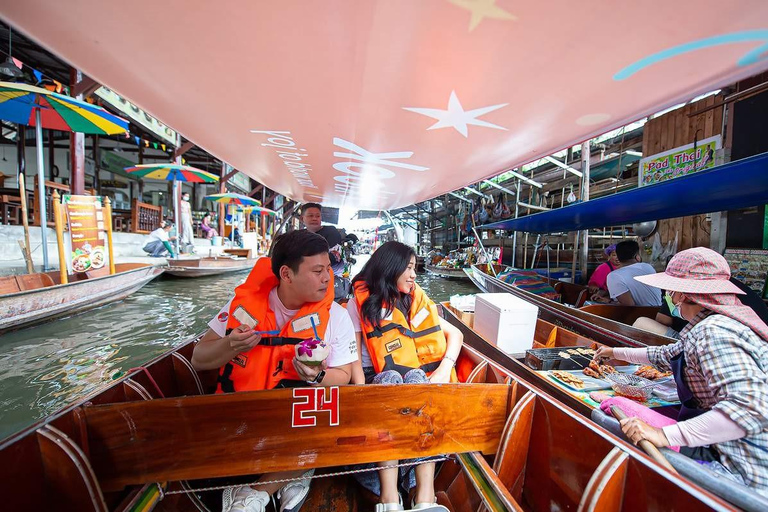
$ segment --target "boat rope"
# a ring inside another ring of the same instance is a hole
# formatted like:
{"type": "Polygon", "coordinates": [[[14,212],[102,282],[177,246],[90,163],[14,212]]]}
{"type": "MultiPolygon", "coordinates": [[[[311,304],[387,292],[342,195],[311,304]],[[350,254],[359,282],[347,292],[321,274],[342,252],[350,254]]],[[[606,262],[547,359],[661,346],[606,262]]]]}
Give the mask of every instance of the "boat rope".
{"type": "Polygon", "coordinates": [[[165,397],[161,389],[147,368],[143,366],[140,366],[129,369],[127,373],[130,375],[133,371],[143,371],[153,386],[154,385],[155,389],[159,395],[159,398],[165,398],[165,397]]]}
{"type": "Polygon", "coordinates": [[[265,485],[278,483],[280,484],[314,479],[334,477],[376,471],[383,469],[406,467],[419,465],[429,463],[440,462],[452,460],[450,456],[439,456],[435,457],[431,457],[427,460],[422,460],[408,461],[385,466],[374,466],[370,468],[366,468],[354,469],[314,475],[306,477],[302,476],[297,477],[264,481],[256,481],[248,484],[226,485],[213,486],[198,488],[192,488],[172,491],[168,490],[164,490],[164,496],[176,494],[183,494],[222,490],[230,488],[237,488],[247,486],[265,485]]]}

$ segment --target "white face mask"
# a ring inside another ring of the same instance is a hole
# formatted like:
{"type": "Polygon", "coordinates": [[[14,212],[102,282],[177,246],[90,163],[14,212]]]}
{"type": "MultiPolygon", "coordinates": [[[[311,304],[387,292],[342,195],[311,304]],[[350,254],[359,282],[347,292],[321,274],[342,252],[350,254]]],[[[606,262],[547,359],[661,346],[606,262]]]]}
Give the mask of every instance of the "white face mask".
{"type": "Polygon", "coordinates": [[[188,203],[189,199],[188,197],[182,197],[183,202],[184,201],[187,201],[188,203]]]}

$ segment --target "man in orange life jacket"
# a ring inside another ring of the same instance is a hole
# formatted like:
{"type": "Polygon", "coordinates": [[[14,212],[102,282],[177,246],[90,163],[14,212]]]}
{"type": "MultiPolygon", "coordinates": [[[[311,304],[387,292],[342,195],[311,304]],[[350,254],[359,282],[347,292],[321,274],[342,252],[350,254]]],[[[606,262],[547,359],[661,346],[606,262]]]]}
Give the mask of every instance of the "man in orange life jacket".
{"type": "MultiPolygon", "coordinates": [[[[209,324],[210,328],[194,349],[192,363],[196,370],[220,369],[217,392],[258,390],[301,385],[330,386],[349,384],[352,364],[358,357],[354,329],[344,308],[333,302],[332,276],[327,243],[324,238],[305,229],[284,234],[276,240],[272,250],[272,257],[259,259],[247,280],[235,290],[235,297],[225,305],[209,324]],[[330,354],[320,366],[308,366],[293,358],[295,341],[313,336],[310,318],[314,318],[319,337],[330,347],[330,354]],[[270,331],[270,335],[254,334],[258,332],[270,331]]],[[[279,484],[256,485],[254,489],[247,486],[224,490],[223,512],[262,512],[274,492],[280,500],[280,512],[298,510],[308,494],[309,478],[290,482],[281,488],[279,484]]],[[[293,471],[263,475],[262,481],[311,476],[312,472],[293,471]]]]}

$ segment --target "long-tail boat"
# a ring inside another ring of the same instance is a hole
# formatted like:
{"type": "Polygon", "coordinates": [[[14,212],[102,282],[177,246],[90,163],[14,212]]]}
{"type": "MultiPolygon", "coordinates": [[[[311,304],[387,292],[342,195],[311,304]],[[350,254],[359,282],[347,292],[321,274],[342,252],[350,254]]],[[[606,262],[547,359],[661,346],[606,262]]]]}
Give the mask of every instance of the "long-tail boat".
{"type": "Polygon", "coordinates": [[[491,293],[511,293],[538,306],[540,318],[605,344],[634,347],[652,345],[663,345],[672,342],[671,338],[635,328],[621,321],[596,314],[613,315],[626,318],[652,312],[644,308],[630,310],[629,317],[624,313],[628,310],[617,306],[616,310],[607,310],[603,308],[574,308],[546,298],[541,297],[509,284],[488,273],[479,266],[474,266],[465,271],[472,281],[481,291],[491,293]]]}
{"type": "Polygon", "coordinates": [[[243,271],[252,269],[252,268],[258,258],[241,258],[229,256],[221,257],[185,258],[169,259],[169,268],[165,269],[167,274],[177,277],[202,277],[211,276],[243,271]]]}
{"type": "MultiPolygon", "coordinates": [[[[318,468],[304,511],[372,509],[375,497],[353,482],[353,471],[337,473],[337,466],[437,455],[450,456],[439,468],[435,483],[438,503],[454,511],[476,511],[481,504],[492,510],[676,510],[687,506],[697,510],[735,510],[734,506],[694,483],[662,467],[633,446],[591,421],[588,414],[559,399],[567,395],[532,378],[520,365],[465,327],[465,343],[457,364],[463,384],[419,386],[343,386],[335,388],[302,388],[214,395],[216,372],[195,372],[190,363],[193,340],[131,372],[108,387],[0,442],[0,469],[8,510],[219,510],[221,487],[255,481],[256,474],[278,471],[318,468]]],[[[591,342],[565,330],[556,341],[561,346],[591,342]]],[[[552,327],[542,321],[536,339],[538,344],[552,327]]]]}
{"type": "Polygon", "coordinates": [[[97,270],[70,275],[68,283],[62,285],[59,271],[7,276],[0,277],[0,334],[11,330],[28,326],[58,317],[77,313],[122,299],[133,293],[163,273],[163,267],[137,263],[119,263],[115,265],[115,274],[110,275],[107,267],[97,270]]]}
{"type": "Polygon", "coordinates": [[[448,267],[429,264],[425,264],[425,268],[428,273],[433,274],[446,279],[465,280],[469,279],[462,268],[452,268],[448,267]]]}

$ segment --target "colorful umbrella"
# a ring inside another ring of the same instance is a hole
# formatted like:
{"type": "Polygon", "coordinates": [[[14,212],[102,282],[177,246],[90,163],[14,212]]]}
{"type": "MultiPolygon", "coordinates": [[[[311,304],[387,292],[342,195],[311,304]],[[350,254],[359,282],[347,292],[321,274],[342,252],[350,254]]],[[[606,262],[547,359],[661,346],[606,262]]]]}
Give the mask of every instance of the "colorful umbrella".
{"type": "Polygon", "coordinates": [[[173,181],[173,195],[174,221],[177,231],[176,244],[177,254],[179,251],[179,237],[181,232],[178,211],[178,202],[177,181],[183,181],[197,183],[210,183],[218,181],[219,177],[213,174],[203,170],[188,166],[170,163],[161,163],[157,164],[143,164],[124,168],[125,171],[141,178],[146,178],[169,181],[173,181]]]}
{"type": "Polygon", "coordinates": [[[45,227],[46,211],[42,128],[102,135],[118,134],[128,131],[128,121],[109,113],[100,107],[63,95],[52,92],[46,89],[19,83],[0,82],[0,119],[23,125],[36,126],[38,173],[43,264],[43,269],[48,270],[47,235],[45,227]]]}
{"type": "Polygon", "coordinates": [[[128,121],[112,114],[100,107],[42,88],[19,83],[0,82],[0,118],[19,124],[37,126],[36,113],[40,112],[42,119],[42,128],[104,135],[120,134],[128,131],[128,121]]]}
{"type": "Polygon", "coordinates": [[[248,206],[261,206],[261,202],[251,197],[234,193],[220,193],[206,196],[205,200],[221,203],[248,206]]]}
{"type": "MultiPolygon", "coordinates": [[[[261,202],[251,197],[240,194],[226,192],[228,193],[223,193],[208,195],[203,199],[215,202],[222,203],[234,206],[253,207],[261,207],[261,202]]],[[[234,243],[234,215],[232,218],[232,240],[234,243]]]]}
{"type": "Polygon", "coordinates": [[[211,183],[219,180],[218,176],[208,172],[193,167],[168,163],[161,164],[145,164],[124,168],[125,171],[142,178],[146,178],[171,181],[173,180],[185,182],[200,183],[211,183]]]}

